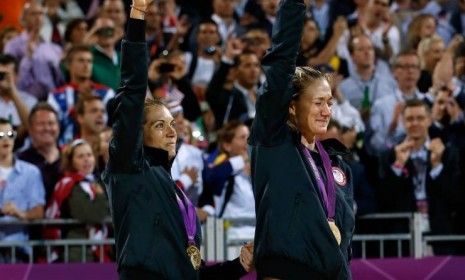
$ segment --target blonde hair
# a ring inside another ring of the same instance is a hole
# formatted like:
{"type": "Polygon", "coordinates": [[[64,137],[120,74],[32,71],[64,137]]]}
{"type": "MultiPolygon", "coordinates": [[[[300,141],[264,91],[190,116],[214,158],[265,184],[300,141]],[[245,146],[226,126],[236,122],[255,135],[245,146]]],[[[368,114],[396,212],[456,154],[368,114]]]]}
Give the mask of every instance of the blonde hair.
{"type": "Polygon", "coordinates": [[[422,39],[418,45],[418,47],[417,52],[420,59],[420,65],[422,69],[426,67],[425,62],[426,64],[424,57],[426,53],[430,50],[432,45],[436,43],[444,43],[443,39],[439,36],[439,35],[435,34],[433,36],[426,38],[422,39]]]}
{"type": "Polygon", "coordinates": [[[303,67],[296,67],[294,75],[292,79],[292,83],[294,91],[293,99],[296,100],[300,95],[304,94],[306,89],[314,82],[318,80],[326,80],[330,84],[332,84],[332,77],[330,74],[324,73],[314,68],[309,66],[303,67]]]}
{"type": "Polygon", "coordinates": [[[407,48],[410,48],[417,49],[418,46],[420,41],[422,40],[421,35],[421,30],[423,25],[426,20],[431,18],[435,21],[436,21],[435,17],[433,15],[429,14],[420,14],[413,18],[411,22],[408,27],[407,36],[407,48]]]}

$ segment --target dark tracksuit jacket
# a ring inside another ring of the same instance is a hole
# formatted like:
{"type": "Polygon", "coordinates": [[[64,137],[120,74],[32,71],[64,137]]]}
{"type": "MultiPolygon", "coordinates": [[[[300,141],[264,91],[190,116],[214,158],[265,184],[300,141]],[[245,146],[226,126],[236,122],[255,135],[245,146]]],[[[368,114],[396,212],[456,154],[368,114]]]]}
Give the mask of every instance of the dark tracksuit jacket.
{"type": "Polygon", "coordinates": [[[256,207],[257,220],[255,238],[255,264],[259,277],[272,277],[282,279],[351,279],[351,274],[348,265],[350,254],[350,246],[354,225],[352,182],[350,170],[338,156],[344,149],[338,141],[332,140],[322,142],[329,154],[333,165],[342,170],[346,178],[346,184],[336,186],[336,224],[341,231],[342,243],[338,245],[329,227],[314,175],[304,156],[298,146],[300,142],[300,134],[294,131],[287,125],[288,109],[293,93],[291,80],[294,73],[297,55],[299,48],[305,13],[305,7],[302,0],[285,0],[281,2],[274,29],[271,49],[262,62],[266,77],[266,82],[262,88],[256,106],[257,111],[249,141],[252,148],[252,176],[256,207]]]}
{"type": "MultiPolygon", "coordinates": [[[[147,85],[147,51],[144,37],[145,21],[130,19],[128,23],[127,37],[122,44],[122,82],[116,97],[108,103],[108,111],[114,132],[114,136],[110,143],[110,160],[102,177],[107,190],[114,225],[118,270],[122,279],[213,279],[225,272],[228,277],[219,277],[234,280],[245,274],[238,260],[208,269],[194,270],[186,253],[188,239],[182,217],[176,199],[177,188],[170,174],[171,162],[166,151],[143,146],[142,124],[143,118],[143,107],[147,85]]],[[[200,226],[197,219],[196,245],[200,247],[201,237],[200,226]]]]}

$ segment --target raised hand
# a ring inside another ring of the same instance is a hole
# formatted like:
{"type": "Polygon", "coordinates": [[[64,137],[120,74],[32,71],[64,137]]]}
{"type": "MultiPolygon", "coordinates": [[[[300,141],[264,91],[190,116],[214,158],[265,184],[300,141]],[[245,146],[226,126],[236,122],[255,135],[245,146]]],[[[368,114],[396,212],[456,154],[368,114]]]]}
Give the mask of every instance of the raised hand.
{"type": "Polygon", "coordinates": [[[411,150],[413,146],[413,141],[409,139],[407,139],[400,143],[399,145],[395,146],[395,158],[396,156],[395,164],[397,165],[404,166],[410,156],[411,150]]]}
{"type": "Polygon", "coordinates": [[[133,0],[132,2],[132,6],[135,6],[137,8],[144,8],[144,12],[145,10],[145,8],[154,0],[133,0]]]}
{"type": "Polygon", "coordinates": [[[244,48],[244,44],[240,39],[234,38],[229,38],[227,42],[225,54],[226,57],[231,60],[234,60],[235,57],[241,54],[244,48]]]}
{"type": "Polygon", "coordinates": [[[148,6],[153,0],[133,0],[132,2],[130,16],[131,18],[144,20],[145,18],[145,13],[148,6]]]}
{"type": "Polygon", "coordinates": [[[338,16],[336,20],[333,25],[333,29],[334,33],[339,35],[340,37],[344,32],[344,31],[348,29],[348,24],[346,18],[342,16],[338,16]]]}
{"type": "Polygon", "coordinates": [[[433,168],[435,167],[442,162],[442,156],[444,152],[445,148],[445,147],[441,139],[440,138],[436,138],[432,140],[429,146],[430,154],[430,161],[433,168]]]}

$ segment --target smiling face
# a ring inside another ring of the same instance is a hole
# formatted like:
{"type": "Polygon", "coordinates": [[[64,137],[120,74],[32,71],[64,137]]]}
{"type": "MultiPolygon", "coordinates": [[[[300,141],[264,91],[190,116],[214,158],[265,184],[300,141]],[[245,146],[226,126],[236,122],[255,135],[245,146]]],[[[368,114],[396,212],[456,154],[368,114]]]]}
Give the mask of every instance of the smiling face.
{"type": "Polygon", "coordinates": [[[37,110],[31,118],[28,132],[31,138],[33,146],[37,148],[40,147],[55,146],[59,135],[59,123],[56,114],[50,110],[37,110]]]}
{"type": "Polygon", "coordinates": [[[176,154],[176,144],[177,136],[175,128],[175,122],[173,117],[169,111],[165,106],[161,105],[154,105],[145,108],[145,118],[143,126],[143,131],[144,145],[149,147],[162,149],[167,151],[170,158],[174,158],[176,154]]]}
{"type": "Polygon", "coordinates": [[[319,78],[308,85],[305,89],[296,99],[292,101],[289,110],[291,120],[295,125],[301,134],[308,140],[312,139],[315,136],[325,134],[331,117],[331,110],[333,99],[329,82],[323,78],[319,78]]]}

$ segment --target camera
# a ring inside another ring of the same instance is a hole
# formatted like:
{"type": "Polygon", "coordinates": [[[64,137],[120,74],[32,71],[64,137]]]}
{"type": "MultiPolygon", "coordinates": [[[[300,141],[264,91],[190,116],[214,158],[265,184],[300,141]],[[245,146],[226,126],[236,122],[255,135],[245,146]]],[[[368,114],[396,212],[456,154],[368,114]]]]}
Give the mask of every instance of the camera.
{"type": "Polygon", "coordinates": [[[215,54],[216,52],[217,51],[215,46],[208,46],[210,47],[206,47],[203,51],[205,55],[211,56],[215,54]]]}
{"type": "Polygon", "coordinates": [[[158,68],[158,72],[161,73],[170,73],[174,71],[175,67],[175,65],[171,63],[161,63],[158,68]]]}
{"type": "Polygon", "coordinates": [[[7,73],[5,72],[0,72],[0,81],[4,80],[6,77],[7,73]]]}

